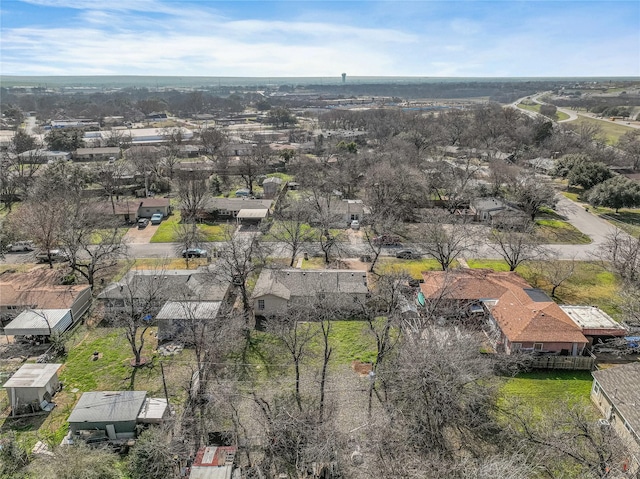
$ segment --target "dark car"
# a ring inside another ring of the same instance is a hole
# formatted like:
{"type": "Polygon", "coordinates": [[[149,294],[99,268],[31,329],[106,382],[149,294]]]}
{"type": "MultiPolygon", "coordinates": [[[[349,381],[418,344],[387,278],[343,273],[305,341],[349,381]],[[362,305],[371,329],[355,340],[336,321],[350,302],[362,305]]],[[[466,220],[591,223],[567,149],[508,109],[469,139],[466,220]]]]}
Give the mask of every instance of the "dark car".
{"type": "Polygon", "coordinates": [[[191,249],[186,249],[182,251],[182,257],[185,258],[196,258],[207,257],[207,251],[203,249],[197,248],[189,248],[191,249]]]}
{"type": "Polygon", "coordinates": [[[138,220],[137,223],[139,229],[143,229],[146,228],[149,223],[149,219],[145,218],[142,218],[138,220]]]}
{"type": "Polygon", "coordinates": [[[420,255],[411,250],[401,250],[403,251],[399,251],[396,255],[396,258],[405,259],[415,259],[420,258],[420,255]]]}

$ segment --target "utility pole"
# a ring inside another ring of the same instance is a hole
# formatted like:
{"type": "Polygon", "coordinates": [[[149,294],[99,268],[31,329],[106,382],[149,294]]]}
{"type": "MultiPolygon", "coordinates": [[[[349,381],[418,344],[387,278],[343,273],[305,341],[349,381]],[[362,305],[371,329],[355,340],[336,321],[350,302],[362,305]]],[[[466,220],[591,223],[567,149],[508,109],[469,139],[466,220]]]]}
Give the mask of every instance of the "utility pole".
{"type": "Polygon", "coordinates": [[[165,398],[167,402],[167,406],[169,406],[169,400],[167,388],[164,371],[163,364],[161,360],[160,363],[162,378],[163,386],[164,390],[165,398]]]}

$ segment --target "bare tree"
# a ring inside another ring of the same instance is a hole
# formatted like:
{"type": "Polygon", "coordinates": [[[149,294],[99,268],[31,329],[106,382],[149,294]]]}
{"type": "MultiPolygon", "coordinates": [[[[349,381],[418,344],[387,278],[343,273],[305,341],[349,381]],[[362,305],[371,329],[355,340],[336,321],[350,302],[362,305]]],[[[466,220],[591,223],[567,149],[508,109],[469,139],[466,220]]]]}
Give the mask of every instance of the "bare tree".
{"type": "Polygon", "coordinates": [[[451,215],[443,211],[434,210],[434,214],[428,218],[429,223],[425,224],[420,230],[416,240],[428,256],[436,260],[439,264],[443,271],[449,269],[454,260],[461,256],[466,252],[471,251],[473,244],[473,232],[470,225],[465,223],[451,215]]]}
{"type": "Polygon", "coordinates": [[[126,176],[127,172],[126,163],[122,161],[117,161],[119,162],[110,163],[100,166],[95,172],[92,177],[93,181],[102,187],[109,198],[112,208],[113,213],[115,214],[115,202],[119,197],[122,178],[126,176]]]}
{"type": "Polygon", "coordinates": [[[313,240],[315,232],[309,225],[311,215],[308,202],[298,200],[286,203],[274,216],[276,221],[271,228],[270,235],[277,241],[287,244],[291,251],[290,266],[293,266],[297,255],[303,246],[313,240]]]}
{"type": "Polygon", "coordinates": [[[180,203],[182,217],[182,221],[187,223],[194,222],[205,206],[207,201],[210,196],[210,191],[207,184],[207,180],[203,178],[185,178],[179,177],[176,182],[178,187],[178,196],[180,203]]]}
{"type": "Polygon", "coordinates": [[[640,282],[640,239],[631,236],[619,229],[616,229],[608,235],[605,242],[600,249],[598,255],[603,261],[607,263],[609,268],[621,277],[625,281],[633,284],[640,282]]]}
{"type": "Polygon", "coordinates": [[[566,401],[553,408],[542,417],[535,417],[527,407],[511,406],[507,412],[513,426],[512,432],[514,439],[531,448],[539,456],[549,475],[554,470],[578,471],[588,477],[606,478],[617,477],[622,473],[624,447],[612,427],[603,426],[594,419],[590,409],[581,403],[566,401]]]}
{"type": "Polygon", "coordinates": [[[233,228],[229,227],[225,231],[225,240],[219,252],[219,257],[215,274],[220,279],[226,281],[239,289],[243,313],[247,326],[249,321],[252,310],[249,291],[249,279],[265,265],[265,254],[256,236],[252,235],[239,235],[235,236],[233,228]]]}
{"type": "Polygon", "coordinates": [[[530,216],[533,222],[536,217],[544,206],[554,208],[556,202],[555,192],[549,183],[534,174],[522,174],[515,178],[508,188],[510,197],[530,216]]]}
{"type": "Polygon", "coordinates": [[[196,248],[201,248],[205,242],[206,236],[204,232],[200,229],[198,227],[196,223],[188,223],[182,222],[174,226],[174,239],[176,242],[176,253],[183,256],[185,261],[185,265],[188,269],[191,256],[188,250],[196,248]]]}
{"type": "Polygon", "coordinates": [[[227,135],[222,130],[215,128],[207,128],[200,130],[199,135],[204,155],[211,161],[217,164],[222,158],[227,156],[227,152],[226,150],[229,141],[227,135]]]}
{"type": "Polygon", "coordinates": [[[140,275],[128,273],[120,283],[118,288],[111,293],[107,302],[105,312],[105,319],[115,326],[123,328],[124,335],[134,356],[133,367],[137,367],[143,365],[142,351],[145,344],[147,331],[153,324],[154,319],[159,311],[167,295],[166,284],[163,278],[165,269],[161,268],[149,274],[140,275]]]}
{"type": "MultiPolygon", "coordinates": [[[[310,346],[318,334],[318,331],[313,324],[306,321],[309,316],[310,309],[306,307],[290,307],[287,311],[286,315],[267,319],[267,330],[274,335],[287,352],[294,366],[295,384],[295,388],[294,397],[299,410],[302,411],[302,401],[300,389],[300,380],[302,360],[310,354],[310,346]]],[[[328,331],[323,330],[328,336],[328,331]]]]}
{"type": "Polygon", "coordinates": [[[545,252],[539,241],[535,235],[534,226],[532,222],[527,222],[522,225],[516,225],[502,229],[492,229],[489,238],[489,246],[505,260],[509,267],[509,271],[514,271],[521,264],[541,257],[545,252]]]}
{"type": "Polygon", "coordinates": [[[556,292],[559,287],[572,277],[575,271],[577,264],[575,259],[567,260],[554,260],[541,261],[534,263],[534,269],[538,275],[551,285],[551,294],[552,298],[556,298],[556,292]]]}
{"type": "Polygon", "coordinates": [[[374,272],[376,265],[385,246],[398,246],[399,238],[400,223],[392,211],[388,210],[380,210],[366,216],[361,223],[361,230],[363,233],[363,238],[368,250],[371,254],[371,262],[369,268],[369,272],[374,272]]]}
{"type": "Polygon", "coordinates": [[[66,202],[66,210],[58,241],[68,255],[69,265],[72,270],[80,274],[93,288],[97,274],[116,265],[127,254],[127,246],[124,242],[124,232],[114,217],[105,216],[98,203],[77,197],[72,201],[66,202]]]}

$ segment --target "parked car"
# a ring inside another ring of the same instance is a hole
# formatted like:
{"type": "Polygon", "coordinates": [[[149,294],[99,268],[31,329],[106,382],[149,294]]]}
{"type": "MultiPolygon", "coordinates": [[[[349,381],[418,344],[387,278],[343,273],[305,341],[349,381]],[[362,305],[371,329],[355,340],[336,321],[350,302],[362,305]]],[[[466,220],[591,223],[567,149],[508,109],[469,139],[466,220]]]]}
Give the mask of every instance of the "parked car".
{"type": "Polygon", "coordinates": [[[44,251],[38,252],[35,257],[38,263],[49,263],[49,256],[52,262],[60,262],[68,260],[68,255],[63,251],[59,249],[54,249],[49,251],[50,252],[44,251]]]}
{"type": "Polygon", "coordinates": [[[360,224],[358,220],[353,220],[350,225],[351,229],[355,230],[359,230],[360,228],[360,224]]]}
{"type": "Polygon", "coordinates": [[[399,236],[390,234],[383,234],[373,239],[373,244],[377,246],[403,246],[399,236]]]}
{"type": "Polygon", "coordinates": [[[185,258],[191,258],[195,257],[198,258],[203,257],[207,257],[207,251],[203,249],[197,248],[189,248],[191,249],[186,249],[182,251],[182,257],[185,258]]]}
{"type": "Polygon", "coordinates": [[[157,214],[153,214],[150,221],[152,225],[160,224],[163,218],[163,214],[161,213],[155,213],[157,214]]]}
{"type": "Polygon", "coordinates": [[[140,218],[137,222],[138,228],[140,229],[144,229],[149,223],[149,219],[145,218],[140,218]]]}
{"type": "Polygon", "coordinates": [[[33,251],[35,248],[33,242],[29,241],[18,241],[7,246],[7,252],[26,252],[33,251]]]}
{"type": "Polygon", "coordinates": [[[407,259],[415,259],[420,258],[419,254],[411,250],[404,250],[397,252],[396,257],[396,258],[407,259]]]}

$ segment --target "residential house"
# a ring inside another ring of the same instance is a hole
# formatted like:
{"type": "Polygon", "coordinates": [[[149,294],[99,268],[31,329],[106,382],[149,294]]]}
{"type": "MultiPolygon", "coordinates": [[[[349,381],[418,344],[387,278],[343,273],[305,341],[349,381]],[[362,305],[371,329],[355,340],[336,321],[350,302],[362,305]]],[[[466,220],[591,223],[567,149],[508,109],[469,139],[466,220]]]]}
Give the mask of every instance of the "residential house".
{"type": "Polygon", "coordinates": [[[591,398],[605,418],[601,423],[603,427],[612,427],[627,447],[629,454],[629,459],[626,466],[630,473],[637,473],[640,469],[640,361],[628,364],[622,365],[591,372],[594,379],[591,391],[591,398]]]}
{"type": "Polygon", "coordinates": [[[265,317],[281,314],[285,312],[289,306],[319,301],[324,301],[333,307],[350,312],[358,310],[369,294],[366,271],[352,270],[311,270],[289,269],[276,270],[264,268],[261,272],[254,289],[252,297],[255,315],[265,317]]]}
{"type": "Polygon", "coordinates": [[[328,201],[324,198],[319,198],[317,202],[314,206],[316,210],[320,209],[322,211],[321,216],[328,214],[337,227],[349,226],[352,221],[356,220],[362,222],[368,213],[369,215],[369,210],[364,204],[362,200],[356,199],[340,199],[333,197],[328,201]]]}
{"type": "Polygon", "coordinates": [[[28,363],[21,366],[9,379],[3,386],[6,390],[12,410],[12,416],[37,412],[43,410],[51,410],[49,404],[52,398],[61,386],[58,377],[58,372],[63,364],[50,364],[28,363]]]}
{"type": "MultiPolygon", "coordinates": [[[[201,324],[202,322],[215,319],[221,309],[222,301],[167,301],[162,307],[156,317],[158,326],[158,341],[170,340],[190,332],[185,330],[185,324],[189,321],[195,324],[201,324]]],[[[189,340],[185,336],[184,340],[189,340]]]]}
{"type": "Polygon", "coordinates": [[[121,159],[121,151],[119,147],[97,147],[91,148],[78,148],[73,155],[73,160],[78,162],[93,161],[106,161],[112,159],[121,159]]]}
{"type": "Polygon", "coordinates": [[[223,219],[232,219],[236,218],[241,210],[265,210],[270,211],[273,204],[273,200],[245,198],[225,198],[213,197],[206,200],[199,214],[200,218],[223,219]]]}
{"type": "Polygon", "coordinates": [[[498,198],[476,198],[470,202],[470,208],[476,221],[486,223],[495,226],[504,226],[522,224],[527,218],[525,214],[521,211],[498,198]]]}
{"type": "Polygon", "coordinates": [[[66,161],[71,160],[71,153],[64,151],[55,151],[49,150],[35,149],[22,152],[18,155],[21,160],[33,163],[51,163],[59,161],[66,161]]]}
{"type": "Polygon", "coordinates": [[[172,209],[170,203],[170,198],[149,197],[151,198],[145,198],[140,201],[137,211],[138,218],[151,218],[152,214],[161,213],[165,218],[171,213],[172,209]]]}
{"type": "Polygon", "coordinates": [[[69,310],[72,322],[77,322],[90,307],[92,299],[90,285],[59,285],[58,271],[40,269],[26,273],[11,273],[7,272],[0,274],[0,333],[4,334],[2,329],[7,325],[23,311],[28,310],[69,310]]]}
{"type": "Polygon", "coordinates": [[[231,479],[233,474],[235,457],[237,449],[235,446],[207,446],[199,449],[195,459],[189,470],[189,479],[231,479]]]}
{"type": "Polygon", "coordinates": [[[481,312],[486,315],[486,326],[497,350],[509,354],[519,351],[526,351],[573,356],[580,356],[588,342],[579,327],[562,308],[550,299],[543,291],[533,288],[515,272],[496,272],[489,270],[466,270],[423,272],[424,283],[420,287],[426,301],[455,302],[464,302],[468,304],[470,313],[481,312]]]}
{"type": "Polygon", "coordinates": [[[170,414],[166,400],[147,398],[147,391],[100,391],[100,392],[84,392],[68,419],[70,430],[65,442],[72,443],[76,440],[83,440],[89,443],[127,441],[136,437],[138,425],[161,422],[170,414]]]}

